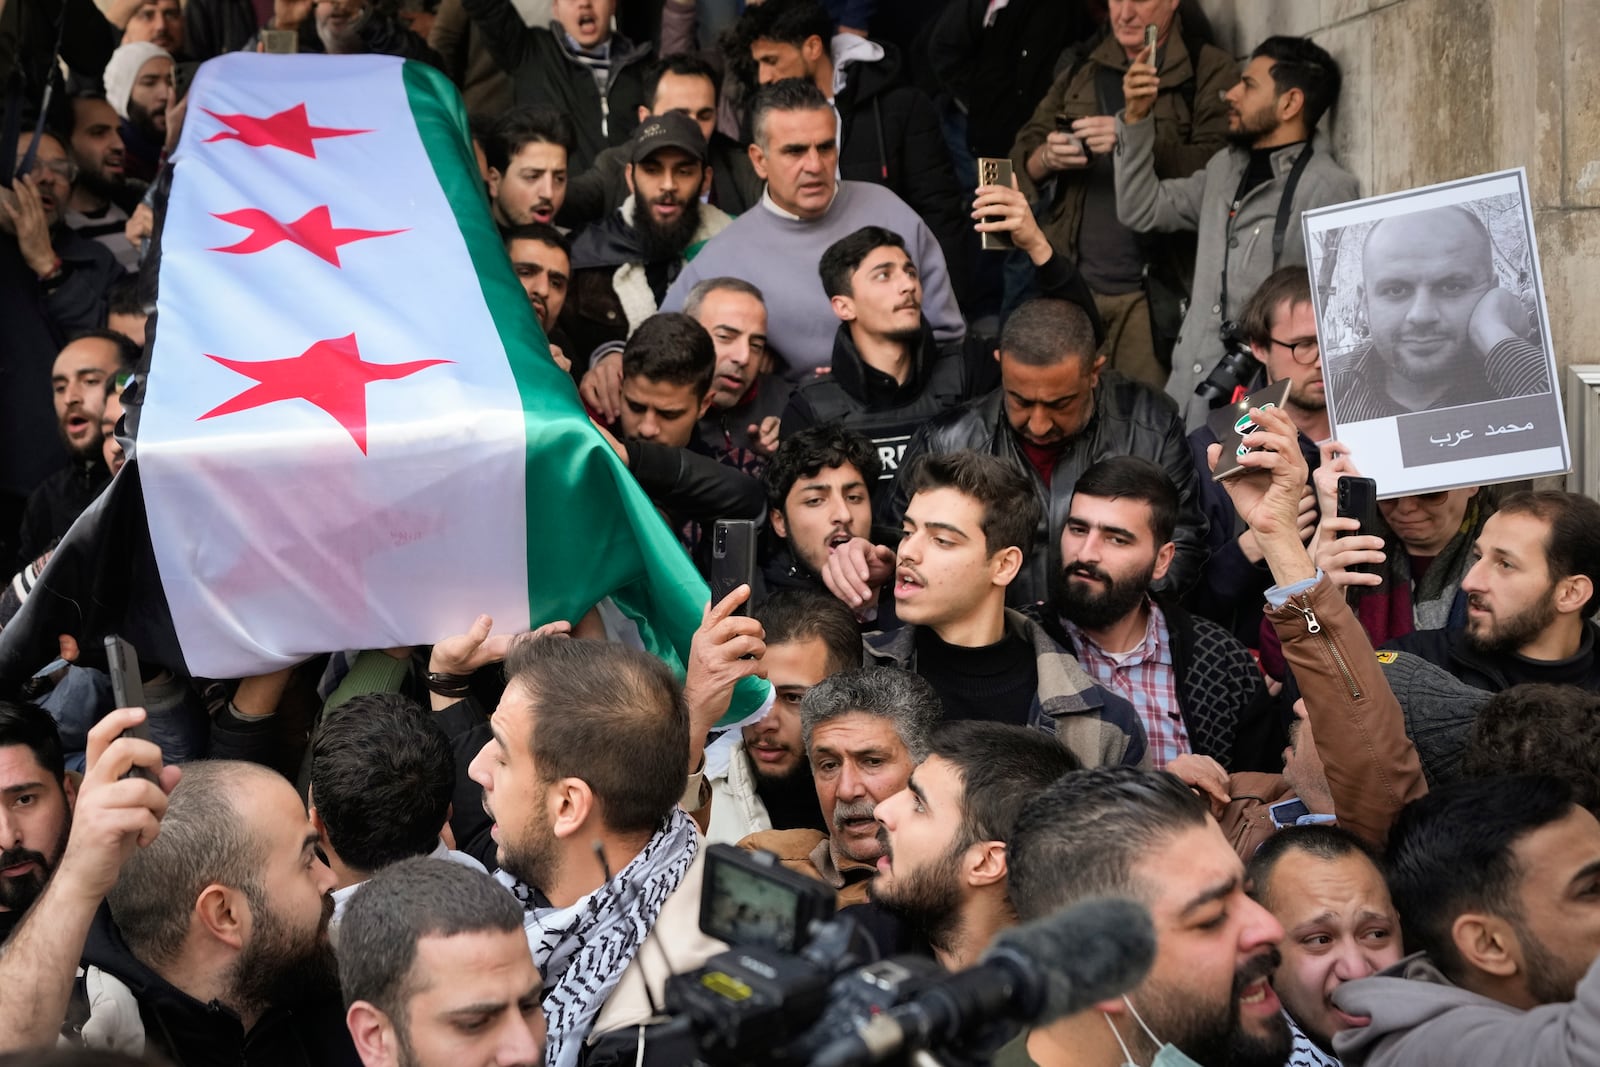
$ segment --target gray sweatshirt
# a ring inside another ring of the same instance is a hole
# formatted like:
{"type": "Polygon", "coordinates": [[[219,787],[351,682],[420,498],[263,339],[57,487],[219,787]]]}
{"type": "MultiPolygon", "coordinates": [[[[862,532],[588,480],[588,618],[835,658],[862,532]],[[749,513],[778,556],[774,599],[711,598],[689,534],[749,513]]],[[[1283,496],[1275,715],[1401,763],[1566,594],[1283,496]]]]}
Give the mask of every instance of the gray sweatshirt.
{"type": "Polygon", "coordinates": [[[1600,960],[1591,968],[1578,987],[1575,1000],[1522,1011],[1450,984],[1423,955],[1408,957],[1382,974],[1348,983],[1334,992],[1335,1005],[1347,1013],[1371,1017],[1369,1025],[1334,1035],[1335,1049],[1345,1067],[1584,1067],[1600,1065],[1600,960]]]}
{"type": "Polygon", "coordinates": [[[1230,219],[1233,200],[1250,159],[1249,150],[1232,146],[1216,153],[1203,169],[1185,178],[1157,179],[1154,166],[1155,122],[1151,118],[1128,126],[1119,112],[1116,121],[1118,144],[1114,154],[1117,213],[1122,224],[1137,232],[1197,232],[1197,249],[1192,294],[1173,356],[1167,391],[1176,401],[1191,432],[1205,421],[1209,408],[1194,392],[1224,353],[1219,331],[1223,321],[1236,320],[1252,293],[1276,267],[1306,262],[1300,214],[1307,209],[1346,202],[1358,196],[1358,182],[1334,160],[1328,140],[1319,134],[1312,141],[1314,151],[1297,184],[1280,257],[1274,262],[1272,243],[1277,214],[1290,171],[1305,145],[1285,146],[1272,154],[1273,178],[1247,193],[1230,219]],[[1222,270],[1227,263],[1226,307],[1223,300],[1222,270]]]}

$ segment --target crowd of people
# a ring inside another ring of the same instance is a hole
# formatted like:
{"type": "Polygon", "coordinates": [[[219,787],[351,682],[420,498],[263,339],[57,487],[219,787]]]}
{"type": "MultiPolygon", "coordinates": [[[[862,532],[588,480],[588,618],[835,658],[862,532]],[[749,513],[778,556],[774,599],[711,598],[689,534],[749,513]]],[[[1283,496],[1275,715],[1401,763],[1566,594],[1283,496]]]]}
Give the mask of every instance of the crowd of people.
{"type": "MultiPolygon", "coordinates": [[[[486,1065],[639,1063],[668,981],[729,948],[700,925],[709,844],[739,846],[823,884],[872,949],[966,969],[1007,929],[1099,896],[1129,897],[1150,911],[1155,960],[1126,993],[1065,1017],[993,1023],[965,1052],[977,1062],[1038,1067],[1581,1064],[1600,1058],[1600,502],[1569,492],[1474,485],[1382,500],[1375,526],[1338,514],[1339,479],[1382,472],[1390,456],[1356,454],[1334,438],[1299,215],[1360,195],[1322,130],[1340,95],[1340,64],[1310,39],[1274,36],[1237,63],[1190,0],[750,0],[0,0],[0,462],[0,642],[45,575],[54,547],[139,452],[121,407],[129,383],[164,372],[144,328],[159,299],[160,220],[196,65],[233,51],[389,55],[438,68],[463,94],[483,190],[460,210],[488,210],[548,347],[594,424],[708,578],[717,520],[753,520],[760,534],[754,580],[706,604],[681,677],[643,649],[611,602],[524,633],[508,618],[440,619],[432,646],[334,650],[270,675],[208,680],[145,656],[142,707],[117,707],[90,632],[60,634],[60,656],[0,701],[0,1064],[486,1065]],[[1249,349],[1232,396],[1287,382],[1282,406],[1252,409],[1233,478],[1211,477],[1226,444],[1208,426],[1227,337],[1249,349]],[[754,721],[719,730],[737,685],[758,675],[772,690],[754,721]]],[[[1472,277],[1470,299],[1421,275],[1480,242],[1482,224],[1465,211],[1429,227],[1374,227],[1364,254],[1390,273],[1351,395],[1455,395],[1404,347],[1410,323],[1458,333],[1495,376],[1526,375],[1528,343],[1491,279],[1472,277]]]]}

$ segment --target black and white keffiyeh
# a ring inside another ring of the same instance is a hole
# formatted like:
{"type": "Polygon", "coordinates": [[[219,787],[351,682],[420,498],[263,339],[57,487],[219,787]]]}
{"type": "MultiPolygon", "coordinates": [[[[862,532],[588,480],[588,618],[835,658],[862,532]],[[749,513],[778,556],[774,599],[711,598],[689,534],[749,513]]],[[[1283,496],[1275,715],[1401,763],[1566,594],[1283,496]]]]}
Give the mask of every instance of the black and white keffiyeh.
{"type": "Polygon", "coordinates": [[[1291,1052],[1285,1067],[1341,1067],[1340,1061],[1324,1052],[1305,1034],[1294,1020],[1285,1013],[1285,1017],[1289,1023],[1292,1040],[1291,1052]]]}
{"type": "Polygon", "coordinates": [[[567,908],[542,907],[534,894],[502,869],[494,875],[525,904],[525,926],[534,958],[545,984],[543,1002],[548,1034],[546,1062],[550,1067],[575,1067],[594,1021],[649,933],[664,903],[683,881],[699,850],[700,838],[691,817],[676,807],[635,858],[603,885],[567,908]]]}

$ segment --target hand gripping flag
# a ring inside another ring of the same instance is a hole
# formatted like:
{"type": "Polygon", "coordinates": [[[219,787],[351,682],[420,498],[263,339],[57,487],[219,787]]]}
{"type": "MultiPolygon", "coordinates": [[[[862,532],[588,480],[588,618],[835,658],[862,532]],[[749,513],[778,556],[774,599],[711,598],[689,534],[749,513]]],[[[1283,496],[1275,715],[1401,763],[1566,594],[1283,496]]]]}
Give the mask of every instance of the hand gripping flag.
{"type": "MultiPolygon", "coordinates": [[[[229,54],[204,64],[194,80],[161,231],[156,329],[137,412],[134,459],[80,526],[95,526],[141,488],[156,581],[99,546],[91,561],[76,527],[0,644],[0,674],[14,683],[24,656],[53,646],[55,626],[92,640],[115,626],[134,631],[193,676],[228,678],[263,673],[324,651],[427,643],[464,630],[484,611],[501,627],[577,618],[606,596],[636,622],[646,647],[681,672],[709,590],[668,527],[587,416],[569,377],[552,362],[547,341],[506,257],[486,204],[459,95],[432,67],[383,56],[336,57],[229,54]]],[[[751,715],[767,696],[766,682],[748,678],[737,691],[726,722],[751,715]]],[[[124,558],[138,555],[143,532],[122,545],[124,558]]]]}

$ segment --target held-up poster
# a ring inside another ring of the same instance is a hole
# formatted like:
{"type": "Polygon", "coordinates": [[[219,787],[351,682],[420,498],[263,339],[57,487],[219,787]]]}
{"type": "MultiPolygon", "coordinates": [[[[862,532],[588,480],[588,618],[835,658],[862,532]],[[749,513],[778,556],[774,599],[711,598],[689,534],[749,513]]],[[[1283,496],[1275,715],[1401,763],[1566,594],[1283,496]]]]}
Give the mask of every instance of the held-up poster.
{"type": "Polygon", "coordinates": [[[1348,446],[1358,467],[1376,482],[1381,498],[1565,473],[1571,464],[1524,169],[1520,168],[1304,212],[1303,221],[1327,401],[1334,436],[1348,446]]]}

